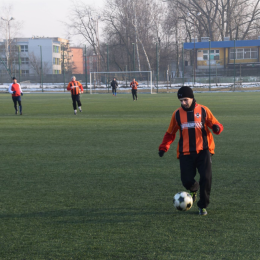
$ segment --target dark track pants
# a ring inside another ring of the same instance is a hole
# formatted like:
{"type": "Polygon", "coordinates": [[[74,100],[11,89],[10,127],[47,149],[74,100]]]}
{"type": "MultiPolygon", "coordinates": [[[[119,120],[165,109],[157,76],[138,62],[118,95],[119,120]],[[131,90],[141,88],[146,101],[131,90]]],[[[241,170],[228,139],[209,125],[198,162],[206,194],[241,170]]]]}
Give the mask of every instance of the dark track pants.
{"type": "Polygon", "coordinates": [[[112,86],[112,91],[113,95],[116,95],[116,88],[113,88],[112,86]]]}
{"type": "Polygon", "coordinates": [[[20,112],[21,114],[22,110],[21,97],[21,96],[13,96],[12,98],[14,105],[15,111],[17,111],[17,103],[18,101],[20,112]]]}
{"type": "Polygon", "coordinates": [[[199,208],[204,208],[208,207],[211,188],[212,179],[211,160],[211,155],[208,150],[202,150],[198,155],[196,152],[189,155],[180,155],[180,159],[181,179],[183,186],[188,190],[192,191],[196,191],[200,188],[200,198],[197,204],[199,208]],[[196,172],[197,168],[200,175],[199,183],[195,180],[196,172]]]}
{"type": "Polygon", "coordinates": [[[137,101],[137,89],[132,89],[132,92],[133,100],[135,100],[135,97],[137,101]]]}
{"type": "Polygon", "coordinates": [[[78,105],[78,107],[81,106],[80,95],[71,95],[73,103],[73,107],[75,111],[77,108],[76,102],[78,105]]]}

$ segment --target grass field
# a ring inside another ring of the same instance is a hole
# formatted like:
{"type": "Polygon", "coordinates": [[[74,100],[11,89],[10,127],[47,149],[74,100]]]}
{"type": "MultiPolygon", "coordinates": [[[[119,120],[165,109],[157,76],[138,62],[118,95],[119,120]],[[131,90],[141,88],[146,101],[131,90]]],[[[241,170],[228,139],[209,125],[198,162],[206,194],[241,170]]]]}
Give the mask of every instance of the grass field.
{"type": "Polygon", "coordinates": [[[179,162],[176,158],[176,140],[162,159],[158,155],[158,147],[168,127],[172,113],[179,105],[176,94],[140,95],[137,102],[133,102],[130,95],[119,95],[115,98],[110,95],[82,95],[83,112],[74,117],[70,96],[63,94],[25,94],[22,99],[23,105],[23,116],[15,116],[10,94],[1,94],[0,131],[1,166],[0,177],[0,259],[137,259],[180,260],[193,259],[260,259],[260,194],[259,190],[260,180],[259,146],[260,138],[260,118],[259,107],[260,93],[195,93],[196,101],[207,106],[224,126],[224,132],[219,136],[215,136],[216,153],[213,157],[213,182],[211,200],[207,216],[199,216],[196,205],[188,212],[178,212],[173,208],[172,199],[176,192],[184,190],[180,180],[179,162]]]}

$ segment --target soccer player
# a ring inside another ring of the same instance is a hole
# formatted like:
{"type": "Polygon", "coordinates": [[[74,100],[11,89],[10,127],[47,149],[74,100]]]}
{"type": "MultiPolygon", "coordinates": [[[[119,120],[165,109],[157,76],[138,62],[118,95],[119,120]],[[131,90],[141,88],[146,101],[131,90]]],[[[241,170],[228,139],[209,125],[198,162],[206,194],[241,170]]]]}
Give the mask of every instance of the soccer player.
{"type": "Polygon", "coordinates": [[[80,97],[80,93],[84,93],[82,92],[84,91],[82,85],[79,81],[76,81],[76,77],[74,76],[71,77],[71,82],[68,84],[67,89],[69,91],[71,91],[71,95],[73,103],[74,115],[77,115],[77,103],[79,109],[81,113],[82,111],[80,97]]]}
{"type": "Polygon", "coordinates": [[[15,110],[15,114],[18,114],[17,103],[18,101],[19,107],[19,111],[21,116],[22,114],[22,108],[21,97],[23,94],[21,87],[19,83],[17,83],[17,80],[14,76],[13,79],[13,83],[9,85],[9,90],[8,90],[11,95],[12,93],[12,98],[14,105],[15,110]]]}
{"type": "Polygon", "coordinates": [[[211,164],[215,146],[213,137],[209,129],[212,129],[214,134],[218,135],[224,130],[223,125],[219,123],[210,110],[205,106],[196,103],[192,89],[186,86],[182,86],[178,91],[177,96],[181,103],[181,107],[174,111],[169,127],[159,148],[159,156],[162,157],[169,149],[171,144],[175,139],[177,130],[179,130],[180,136],[179,142],[177,148],[177,157],[180,162],[181,180],[184,187],[189,190],[194,202],[196,201],[197,192],[200,188],[200,198],[197,204],[199,208],[199,215],[207,215],[207,211],[206,209],[209,203],[211,187],[212,175],[211,164]],[[196,172],[197,168],[200,175],[199,183],[195,180],[196,172]]]}
{"type": "Polygon", "coordinates": [[[130,84],[131,88],[132,86],[132,91],[133,101],[135,101],[135,97],[137,101],[137,89],[138,83],[139,82],[135,81],[135,77],[132,82],[130,84]]]}
{"type": "Polygon", "coordinates": [[[114,78],[112,82],[111,80],[111,84],[113,96],[116,96],[117,94],[116,90],[118,86],[118,84],[116,80],[116,78],[114,78]]]}

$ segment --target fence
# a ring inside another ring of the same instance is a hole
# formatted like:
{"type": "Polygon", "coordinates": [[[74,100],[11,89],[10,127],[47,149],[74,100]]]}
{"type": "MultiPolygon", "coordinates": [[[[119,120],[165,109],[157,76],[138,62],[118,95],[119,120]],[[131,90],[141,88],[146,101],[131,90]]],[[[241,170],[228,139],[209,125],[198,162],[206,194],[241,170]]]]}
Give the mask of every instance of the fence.
{"type": "MultiPolygon", "coordinates": [[[[249,90],[260,90],[260,65],[254,64],[236,64],[235,67],[230,64],[225,69],[216,65],[211,64],[211,66],[207,68],[195,68],[187,62],[185,62],[183,67],[180,63],[178,78],[175,66],[171,66],[170,71],[161,70],[158,76],[158,81],[156,71],[152,71],[152,93],[167,93],[176,92],[183,84],[188,85],[199,91],[226,91],[249,90]],[[183,74],[182,67],[184,71],[183,74]]],[[[42,78],[38,75],[15,75],[25,92],[67,92],[66,88],[71,79],[72,73],[67,73],[63,75],[63,74],[44,75],[42,78]]],[[[105,74],[100,78],[100,82],[94,86],[94,93],[111,93],[110,83],[113,77],[105,74]]],[[[7,72],[0,74],[0,92],[7,92],[11,79],[7,72]]],[[[132,77],[136,76],[137,81],[143,80],[137,75],[129,73],[131,75],[126,84],[123,79],[118,79],[123,82],[118,89],[118,93],[130,93],[131,90],[129,85],[132,77]]],[[[90,75],[80,74],[76,74],[76,79],[82,83],[86,93],[90,93],[89,85],[90,75]],[[88,81],[86,85],[86,77],[88,81]]],[[[151,93],[150,81],[146,80],[138,88],[139,93],[151,93]]],[[[119,78],[119,75],[115,75],[119,78]]]]}

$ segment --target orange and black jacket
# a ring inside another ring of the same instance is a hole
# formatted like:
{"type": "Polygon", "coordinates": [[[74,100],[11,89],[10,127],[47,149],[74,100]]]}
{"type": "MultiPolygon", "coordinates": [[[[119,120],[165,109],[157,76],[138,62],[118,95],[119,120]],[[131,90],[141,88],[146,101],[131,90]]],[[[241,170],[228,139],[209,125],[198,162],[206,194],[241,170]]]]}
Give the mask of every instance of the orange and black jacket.
{"type": "Polygon", "coordinates": [[[137,81],[133,81],[130,83],[130,87],[131,86],[133,90],[137,90],[138,82],[137,81]]]}
{"type": "Polygon", "coordinates": [[[72,81],[68,84],[67,89],[67,90],[72,92],[70,93],[73,95],[78,95],[80,94],[80,90],[83,91],[83,88],[81,83],[77,81],[72,81]],[[71,88],[74,86],[76,86],[75,88],[71,88]]]}
{"type": "Polygon", "coordinates": [[[224,129],[223,125],[219,123],[210,110],[205,106],[198,104],[196,104],[193,111],[186,111],[181,107],[174,112],[168,129],[158,150],[168,151],[172,142],[175,141],[176,133],[179,129],[179,142],[177,148],[177,157],[178,159],[180,154],[188,155],[192,152],[197,152],[208,149],[211,154],[214,154],[215,145],[213,137],[209,129],[211,129],[214,124],[218,125],[220,129],[219,132],[212,132],[215,134],[219,135],[224,129]]]}

